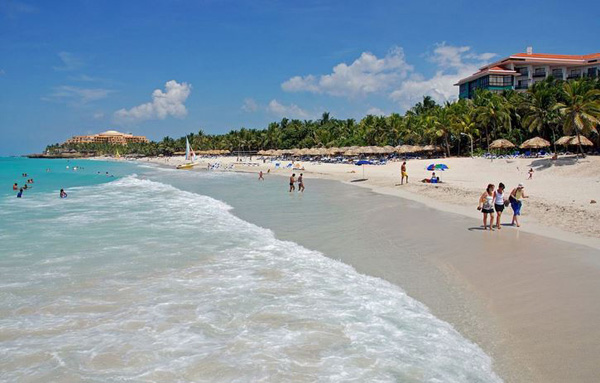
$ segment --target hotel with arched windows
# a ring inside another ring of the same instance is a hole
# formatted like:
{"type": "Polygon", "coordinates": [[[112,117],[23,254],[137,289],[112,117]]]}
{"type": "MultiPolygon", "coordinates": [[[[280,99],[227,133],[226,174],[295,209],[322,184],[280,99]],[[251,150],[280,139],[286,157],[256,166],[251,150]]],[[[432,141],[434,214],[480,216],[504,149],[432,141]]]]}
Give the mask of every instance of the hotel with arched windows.
{"type": "Polygon", "coordinates": [[[114,130],[110,130],[98,134],[88,135],[74,136],[66,141],[65,144],[90,143],[101,143],[116,144],[125,145],[131,143],[146,143],[150,141],[144,136],[135,136],[129,133],[122,133],[114,130]]]}

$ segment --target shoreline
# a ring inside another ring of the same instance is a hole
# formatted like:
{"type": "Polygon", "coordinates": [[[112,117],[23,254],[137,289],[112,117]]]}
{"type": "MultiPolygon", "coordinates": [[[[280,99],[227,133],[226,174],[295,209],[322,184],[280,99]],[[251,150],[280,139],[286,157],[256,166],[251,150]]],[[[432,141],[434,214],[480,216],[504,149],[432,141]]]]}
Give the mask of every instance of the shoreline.
{"type": "MultiPolygon", "coordinates": [[[[210,163],[218,162],[226,166],[234,165],[232,171],[247,173],[254,173],[271,171],[270,175],[287,176],[293,172],[306,174],[315,178],[332,180],[369,189],[376,193],[398,197],[421,203],[437,210],[461,215],[466,217],[481,219],[481,213],[474,208],[485,185],[478,191],[452,184],[451,170],[442,174],[444,183],[435,185],[422,183],[414,180],[408,185],[398,186],[400,162],[395,162],[384,166],[372,166],[366,169],[366,180],[358,182],[354,179],[361,176],[361,169],[355,165],[343,164],[318,164],[296,161],[306,166],[305,170],[275,169],[270,161],[264,164],[254,160],[255,165],[250,166],[236,161],[236,157],[230,156],[211,159],[202,159],[199,163],[199,168],[206,167],[210,163]]],[[[521,218],[521,227],[509,227],[504,229],[516,230],[586,246],[600,250],[600,228],[597,224],[600,220],[600,203],[585,205],[577,205],[565,200],[540,199],[533,196],[524,202],[524,214],[521,218]],[[564,221],[559,217],[565,217],[564,221]]],[[[453,160],[466,161],[475,161],[486,164],[490,160],[465,158],[431,160],[412,160],[407,162],[409,167],[414,164],[418,164],[416,174],[426,177],[432,173],[422,170],[424,164],[438,162],[449,162],[453,160]]],[[[140,159],[135,161],[141,163],[148,162],[175,167],[184,162],[183,157],[171,157],[167,163],[164,158],[155,158],[144,161],[140,159]]],[[[596,187],[598,201],[600,202],[600,158],[588,157],[587,161],[592,161],[587,168],[597,168],[597,180],[590,187],[596,187]]],[[[507,206],[503,215],[503,223],[510,221],[512,210],[507,206]]],[[[577,194],[581,189],[575,185],[575,189],[563,194],[577,194]]],[[[506,181],[508,194],[517,181],[510,185],[506,181]]],[[[532,159],[521,159],[524,164],[532,159]]],[[[279,161],[287,164],[293,161],[279,161]]],[[[588,197],[590,201],[594,198],[588,197]]]]}
{"type": "MultiPolygon", "coordinates": [[[[470,226],[478,222],[470,213],[449,216],[450,226],[443,219],[447,213],[455,213],[454,208],[448,211],[417,200],[402,198],[397,189],[388,190],[362,182],[334,178],[323,182],[341,181],[340,185],[362,186],[356,190],[368,190],[376,200],[391,198],[389,203],[410,206],[414,204],[422,205],[426,213],[430,208],[434,217],[443,217],[427,224],[437,224],[441,236],[431,243],[424,243],[426,250],[415,249],[418,261],[374,254],[373,250],[363,249],[361,256],[348,256],[328,243],[314,244],[313,237],[303,240],[297,234],[286,234],[288,224],[278,226],[256,214],[250,216],[251,221],[275,231],[278,235],[351,265],[359,272],[381,278],[399,286],[411,296],[429,307],[435,316],[452,324],[459,332],[479,345],[494,359],[499,374],[508,382],[562,382],[568,376],[572,382],[584,381],[599,372],[591,356],[600,352],[600,336],[594,332],[596,320],[600,315],[600,279],[599,254],[589,247],[570,244],[578,241],[569,233],[565,233],[570,241],[547,240],[550,234],[541,237],[527,230],[506,230],[477,234],[478,228],[470,226]],[[459,246],[447,248],[441,243],[454,243],[459,246]],[[372,260],[366,261],[361,257],[371,253],[372,260]]],[[[399,227],[418,236],[424,233],[411,226],[419,223],[404,216],[403,210],[382,210],[380,215],[384,216],[372,236],[387,243],[397,240],[392,228],[399,227]],[[385,237],[381,230],[392,230],[385,237]],[[399,226],[398,220],[408,219],[399,226]]],[[[237,165],[234,171],[245,173],[256,173],[265,167],[237,165]]],[[[315,178],[330,178],[326,175],[304,170],[305,175],[315,178]]],[[[414,218],[422,224],[428,220],[427,214],[414,218]]],[[[288,174],[289,170],[270,172],[280,177],[288,174]]],[[[235,206],[238,213],[248,208],[235,206]]],[[[329,189],[320,187],[321,193],[328,193],[329,189]]],[[[361,241],[353,244],[358,248],[363,245],[361,241]]],[[[166,165],[176,166],[170,159],[166,165]]],[[[162,166],[166,161],[155,161],[162,166]]]]}

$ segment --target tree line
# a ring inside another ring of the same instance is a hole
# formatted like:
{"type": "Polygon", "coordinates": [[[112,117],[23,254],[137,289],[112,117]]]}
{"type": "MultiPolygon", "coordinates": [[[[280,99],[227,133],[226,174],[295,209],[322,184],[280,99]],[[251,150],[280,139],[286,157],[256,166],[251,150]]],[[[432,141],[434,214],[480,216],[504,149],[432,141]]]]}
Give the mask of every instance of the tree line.
{"type": "MultiPolygon", "coordinates": [[[[250,152],[268,149],[359,146],[378,146],[407,144],[416,145],[437,145],[442,147],[447,156],[455,155],[459,156],[470,152],[469,143],[470,138],[478,152],[485,152],[493,139],[505,138],[517,145],[534,136],[540,136],[553,143],[562,135],[586,136],[599,146],[598,126],[600,122],[600,80],[593,78],[565,81],[549,78],[536,83],[525,92],[506,90],[499,93],[486,90],[478,90],[472,99],[462,99],[451,103],[439,104],[427,95],[403,115],[396,113],[385,116],[368,115],[360,120],[332,118],[328,112],[323,113],[320,119],[313,120],[283,119],[278,122],[273,122],[263,129],[249,129],[243,128],[223,134],[206,134],[201,130],[176,139],[167,136],[157,142],[129,144],[125,146],[106,144],[61,144],[49,145],[46,149],[50,152],[73,150],[98,154],[135,154],[147,156],[168,155],[185,150],[186,137],[195,150],[227,149],[233,152],[250,152]]],[[[580,144],[578,151],[584,151],[580,144]]]]}

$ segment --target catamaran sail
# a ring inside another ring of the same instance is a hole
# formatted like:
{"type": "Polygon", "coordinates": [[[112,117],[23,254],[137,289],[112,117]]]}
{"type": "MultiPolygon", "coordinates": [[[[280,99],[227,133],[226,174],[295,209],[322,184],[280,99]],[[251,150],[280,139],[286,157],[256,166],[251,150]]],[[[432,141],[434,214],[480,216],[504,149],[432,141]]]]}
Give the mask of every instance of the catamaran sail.
{"type": "Polygon", "coordinates": [[[183,164],[177,166],[178,169],[190,169],[195,165],[197,165],[193,162],[197,159],[195,153],[191,147],[189,143],[189,141],[187,137],[186,138],[186,143],[185,160],[190,162],[183,164]]]}

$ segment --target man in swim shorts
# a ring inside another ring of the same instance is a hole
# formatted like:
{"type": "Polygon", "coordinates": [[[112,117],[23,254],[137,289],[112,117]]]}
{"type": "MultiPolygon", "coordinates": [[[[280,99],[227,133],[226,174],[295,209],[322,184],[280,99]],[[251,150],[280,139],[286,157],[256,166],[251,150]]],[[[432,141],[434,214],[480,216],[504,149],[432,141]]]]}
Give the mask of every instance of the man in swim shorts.
{"type": "Polygon", "coordinates": [[[295,191],[295,172],[290,178],[290,187],[289,192],[295,191]]]}
{"type": "Polygon", "coordinates": [[[404,180],[406,177],[406,183],[408,183],[408,177],[406,165],[406,161],[404,161],[401,167],[401,184],[404,184],[404,180]]]}

